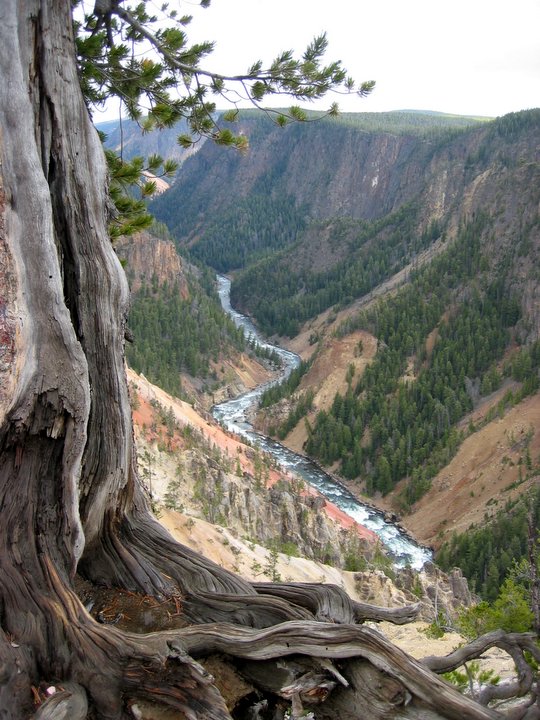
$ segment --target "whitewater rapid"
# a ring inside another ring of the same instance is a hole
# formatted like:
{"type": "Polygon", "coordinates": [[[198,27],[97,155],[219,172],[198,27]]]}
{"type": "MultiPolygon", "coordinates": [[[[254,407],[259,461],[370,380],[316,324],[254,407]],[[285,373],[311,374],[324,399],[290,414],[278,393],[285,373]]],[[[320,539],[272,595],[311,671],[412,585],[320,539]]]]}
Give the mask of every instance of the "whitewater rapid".
{"type": "Polygon", "coordinates": [[[274,440],[255,431],[247,419],[249,411],[257,404],[262,393],[269,387],[283,380],[300,364],[300,358],[294,353],[269,343],[262,338],[251,321],[230,306],[230,280],[223,276],[217,275],[218,291],[223,309],[232,317],[237,326],[242,327],[247,337],[252,336],[260,346],[276,352],[281,359],[283,369],[279,378],[264,384],[231,400],[215,405],[212,410],[213,416],[228,430],[236,433],[273,455],[282,467],[297,474],[348,515],[362,525],[375,532],[394,558],[397,565],[402,566],[409,565],[416,569],[421,569],[432,557],[431,551],[418,545],[396,525],[386,520],[381,512],[360,502],[348,489],[341,485],[309,459],[290,450],[274,440]]]}

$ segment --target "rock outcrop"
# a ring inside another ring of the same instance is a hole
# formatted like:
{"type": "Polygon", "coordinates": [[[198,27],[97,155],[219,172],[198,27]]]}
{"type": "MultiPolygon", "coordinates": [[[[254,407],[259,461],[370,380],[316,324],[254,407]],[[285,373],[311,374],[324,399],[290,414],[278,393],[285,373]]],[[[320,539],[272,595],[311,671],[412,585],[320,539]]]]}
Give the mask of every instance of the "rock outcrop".
{"type": "Polygon", "coordinates": [[[430,623],[436,621],[447,627],[453,627],[459,611],[471,605],[475,600],[468,587],[466,579],[457,567],[448,575],[431,563],[427,563],[421,571],[405,568],[384,571],[378,570],[355,573],[355,585],[358,595],[367,602],[385,607],[406,605],[415,602],[420,602],[421,606],[419,618],[430,623]]]}
{"type": "Polygon", "coordinates": [[[182,261],[172,241],[158,238],[149,232],[143,231],[127,237],[122,237],[116,242],[115,247],[117,253],[124,263],[132,293],[137,293],[145,283],[150,286],[153,282],[160,286],[168,283],[171,288],[177,284],[181,296],[184,300],[189,296],[188,285],[182,261]]]}
{"type": "Polygon", "coordinates": [[[167,525],[185,544],[251,580],[284,578],[337,583],[358,600],[387,607],[421,603],[421,618],[429,623],[441,617],[451,625],[459,608],[471,604],[472,600],[466,581],[458,570],[447,576],[430,563],[419,573],[409,568],[397,569],[373,534],[333,507],[319,494],[307,487],[303,481],[277,469],[267,456],[226,433],[208,415],[202,416],[187,404],[169,396],[131,372],[132,393],[137,393],[137,408],[134,414],[138,441],[139,467],[157,510],[161,508],[167,525]]]}

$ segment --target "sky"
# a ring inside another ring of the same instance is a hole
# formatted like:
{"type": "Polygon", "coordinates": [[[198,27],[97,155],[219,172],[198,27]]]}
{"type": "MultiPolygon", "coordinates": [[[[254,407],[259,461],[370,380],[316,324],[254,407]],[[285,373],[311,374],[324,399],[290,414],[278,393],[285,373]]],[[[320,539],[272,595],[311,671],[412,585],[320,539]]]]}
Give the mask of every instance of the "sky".
{"type": "MultiPolygon", "coordinates": [[[[336,99],[342,111],[371,112],[404,109],[429,110],[455,114],[495,117],[511,112],[540,106],[540,0],[454,0],[450,3],[439,0],[294,0],[212,0],[211,7],[203,11],[196,2],[169,0],[170,8],[178,6],[181,14],[192,14],[194,19],[188,30],[190,41],[214,40],[217,48],[204,64],[205,69],[234,74],[245,71],[254,60],[270,62],[280,50],[293,49],[300,54],[314,36],[325,30],[329,41],[328,61],[341,60],[355,81],[376,80],[376,88],[368,98],[330,97],[315,109],[327,108],[336,99]]],[[[160,0],[149,0],[159,6],[160,0]]]]}

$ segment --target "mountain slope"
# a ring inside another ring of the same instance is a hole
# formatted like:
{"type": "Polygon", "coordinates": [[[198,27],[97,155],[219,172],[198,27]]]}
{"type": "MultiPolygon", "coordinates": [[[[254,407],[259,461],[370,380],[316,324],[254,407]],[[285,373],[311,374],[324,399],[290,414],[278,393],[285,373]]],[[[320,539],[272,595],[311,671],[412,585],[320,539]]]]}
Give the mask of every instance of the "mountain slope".
{"type": "MultiPolygon", "coordinates": [[[[291,318],[301,323],[333,305],[345,305],[371,291],[386,279],[398,272],[438,239],[453,241],[461,223],[481,211],[493,218],[493,223],[482,239],[483,251],[491,261],[511,261],[510,277],[522,285],[528,296],[523,305],[532,302],[535,282],[528,263],[536,258],[538,230],[540,113],[534,111],[520,116],[514,124],[505,118],[434,144],[416,139],[418,147],[404,165],[396,166],[393,155],[385,155],[382,142],[378,169],[365,168],[364,185],[356,186],[336,169],[341,191],[327,220],[310,224],[293,246],[246,269],[233,283],[232,296],[237,305],[254,315],[267,332],[289,335],[298,332],[299,324],[291,326],[291,318]]],[[[411,138],[399,137],[399,141],[405,148],[411,138]]],[[[316,212],[321,212],[322,204],[316,204],[316,212]]]]}
{"type": "Polygon", "coordinates": [[[127,359],[131,367],[178,396],[190,397],[207,406],[230,393],[236,393],[268,379],[272,375],[269,354],[256,346],[250,348],[243,333],[223,311],[214,286],[213,274],[208,269],[195,267],[179,256],[166,231],[158,227],[165,240],[149,232],[143,232],[117,241],[115,248],[125,267],[132,293],[132,305],[128,323],[131,341],[126,348],[127,359]]]}
{"type": "MultiPolygon", "coordinates": [[[[250,156],[226,158],[211,147],[187,163],[176,187],[156,202],[156,208],[175,225],[178,241],[210,263],[234,270],[232,302],[255,317],[265,332],[293,336],[290,346],[316,358],[292,398],[265,412],[272,416],[261,421],[283,435],[297,422],[285,442],[302,449],[382,503],[412,514],[411,523],[434,542],[484,516],[515,481],[519,457],[508,454],[512,463],[501,473],[499,448],[489,440],[496,422],[536,406],[539,380],[540,274],[540,110],[532,110],[491,121],[441,129],[424,118],[421,133],[399,118],[381,128],[359,124],[356,119],[286,128],[281,136],[257,117],[245,121],[253,145],[250,156]],[[489,471],[478,485],[468,449],[478,445],[487,451],[489,471]],[[187,208],[181,219],[175,216],[171,201],[187,208]],[[451,511],[453,496],[459,497],[462,510],[451,511]],[[420,517],[432,513],[434,523],[421,525],[420,517]],[[444,496],[447,514],[434,510],[444,496]],[[471,472],[454,471],[461,461],[471,472]],[[285,209],[295,209],[288,224],[285,209]],[[259,221],[259,215],[266,206],[270,212],[259,221]],[[248,237],[247,252],[238,250],[248,237]]],[[[510,494],[514,498],[534,483],[534,462],[510,494]]],[[[531,448],[537,444],[535,424],[531,448]]]]}
{"type": "Polygon", "coordinates": [[[222,271],[249,266],[232,284],[233,302],[254,316],[266,332],[294,336],[303,322],[335,304],[345,304],[367,293],[416,258],[438,238],[453,239],[462,220],[481,210],[496,217],[495,239],[486,239],[498,253],[512,242],[522,256],[527,253],[528,238],[537,221],[539,193],[538,170],[540,111],[527,111],[486,123],[467,120],[465,127],[429,125],[434,116],[377,114],[370,124],[355,122],[355,116],[278,129],[263,117],[248,114],[238,128],[250,136],[251,149],[245,157],[208,144],[186,164],[173,188],[151,205],[154,212],[169,225],[178,243],[187,246],[194,255],[222,271]],[[403,118],[420,117],[424,124],[415,132],[403,118]],[[382,129],[374,129],[377,120],[382,129]]]}

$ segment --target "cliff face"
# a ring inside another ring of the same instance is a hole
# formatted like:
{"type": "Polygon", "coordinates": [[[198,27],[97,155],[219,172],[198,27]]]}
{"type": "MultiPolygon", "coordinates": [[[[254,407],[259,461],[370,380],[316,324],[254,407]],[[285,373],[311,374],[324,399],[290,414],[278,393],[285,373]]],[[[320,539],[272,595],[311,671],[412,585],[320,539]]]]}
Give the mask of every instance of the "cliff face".
{"type": "Polygon", "coordinates": [[[349,129],[331,142],[324,131],[315,133],[307,153],[305,144],[296,142],[288,158],[285,187],[287,192],[295,196],[298,202],[310,207],[311,216],[316,219],[344,216],[359,219],[373,219],[391,212],[416,194],[421,188],[423,171],[427,164],[427,152],[417,138],[396,136],[389,134],[362,134],[349,129]]]}
{"type": "MultiPolygon", "coordinates": [[[[335,121],[323,121],[279,129],[260,117],[250,116],[239,122],[237,130],[250,136],[250,151],[244,156],[207,143],[185,166],[172,188],[153,203],[152,211],[172,229],[178,242],[190,247],[202,260],[225,271],[252,264],[253,279],[242,274],[233,282],[232,295],[236,305],[256,317],[264,328],[264,303],[278,302],[284,295],[303,301],[302,293],[324,273],[346,273],[343,263],[365,252],[367,256],[386,244],[391,234],[401,233],[402,239],[385,253],[389,266],[414,262],[419,252],[429,248],[429,241],[418,240],[437,223],[439,234],[434,230],[433,241],[441,237],[452,242],[461,223],[482,212],[493,220],[481,237],[483,252],[491,263],[507,263],[509,287],[518,288],[528,326],[538,326],[539,300],[535,261],[540,248],[540,110],[531,110],[488,122],[426,133],[403,128],[395,131],[335,121]],[[262,274],[271,276],[264,287],[255,279],[253,263],[276,249],[281,249],[262,274]]],[[[335,303],[354,299],[341,295],[329,297],[327,305],[314,307],[311,317],[335,303]]],[[[275,323],[265,329],[282,335],[295,334],[275,323]]]]}
{"type": "Polygon", "coordinates": [[[303,482],[276,468],[270,458],[224,432],[209,416],[170,396],[137,375],[130,373],[132,394],[137,399],[134,415],[137,430],[140,471],[155,501],[171,509],[186,511],[190,515],[227,528],[253,542],[330,564],[343,567],[348,556],[372,557],[377,541],[376,535],[354,522],[303,482]]]}
{"type": "Polygon", "coordinates": [[[357,524],[296,478],[275,468],[264,455],[223,431],[214,421],[130,371],[129,375],[137,440],[139,472],[146,485],[158,514],[178,540],[251,581],[287,579],[308,582],[330,582],[344,587],[351,596],[365,602],[388,607],[421,603],[421,619],[431,623],[440,612],[452,619],[458,610],[473,601],[466,582],[458,570],[447,576],[429,563],[421,573],[408,569],[397,570],[378,544],[375,535],[357,524]]]}
{"type": "Polygon", "coordinates": [[[258,117],[249,116],[238,123],[237,130],[250,137],[250,149],[246,155],[239,155],[209,143],[185,165],[180,176],[169,193],[154,204],[155,212],[187,240],[194,240],[201,223],[218,214],[226,207],[255,191],[271,196],[281,193],[291,196],[310,219],[345,217],[368,220],[382,217],[414,199],[421,199],[426,219],[443,216],[458,203],[468,202],[464,210],[472,210],[498,187],[507,187],[508,177],[516,175],[518,184],[530,177],[531,167],[539,158],[540,111],[531,111],[526,120],[515,120],[512,115],[492,123],[472,124],[466,129],[425,134],[404,130],[397,132],[362,128],[337,121],[322,121],[304,125],[293,125],[281,129],[258,117]]]}
{"type": "Polygon", "coordinates": [[[304,483],[274,470],[270,472],[267,458],[259,458],[247,447],[244,452],[255,464],[255,469],[242,471],[241,476],[229,470],[227,463],[207,458],[199,450],[191,451],[184,456],[182,485],[177,491],[183,505],[189,508],[191,513],[212,523],[223,525],[242,536],[265,546],[315,560],[338,567],[345,567],[348,553],[371,558],[377,541],[374,534],[352,523],[336,522],[334,516],[340,514],[335,508],[330,507],[323,497],[308,489],[304,483]],[[261,479],[256,467],[261,462],[269,480],[261,479]],[[201,486],[200,477],[204,477],[204,491],[201,486]]]}
{"type": "Polygon", "coordinates": [[[143,284],[150,284],[154,281],[159,287],[167,283],[171,288],[177,282],[181,298],[186,299],[189,294],[187,280],[183,263],[177,252],[173,242],[160,239],[148,232],[144,231],[128,237],[120,238],[115,245],[117,253],[124,263],[129,280],[132,293],[137,293],[143,284]]]}
{"type": "Polygon", "coordinates": [[[250,148],[247,154],[241,156],[209,143],[185,165],[182,172],[169,192],[153,203],[153,210],[175,233],[181,242],[196,242],[198,231],[208,223],[209,218],[218,215],[233,203],[256,192],[271,196],[283,195],[292,197],[311,219],[345,216],[367,219],[381,217],[416,195],[424,185],[424,171],[428,167],[431,149],[418,138],[381,133],[364,133],[352,128],[320,122],[306,127],[292,126],[281,129],[264,120],[250,118],[239,122],[237,129],[250,137],[250,148]],[[182,212],[176,212],[181,204],[182,212]]]}

